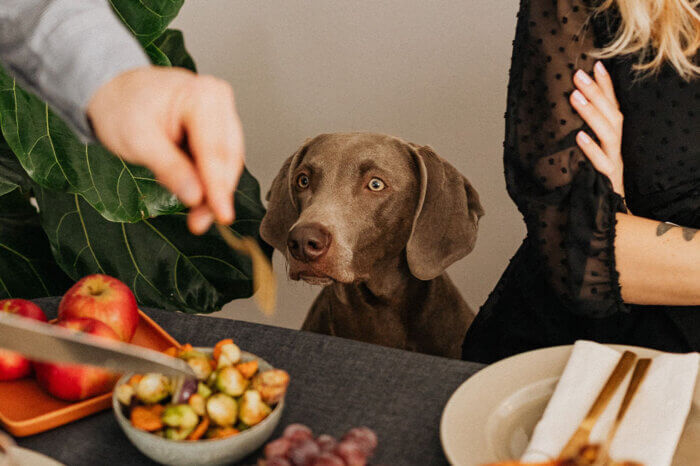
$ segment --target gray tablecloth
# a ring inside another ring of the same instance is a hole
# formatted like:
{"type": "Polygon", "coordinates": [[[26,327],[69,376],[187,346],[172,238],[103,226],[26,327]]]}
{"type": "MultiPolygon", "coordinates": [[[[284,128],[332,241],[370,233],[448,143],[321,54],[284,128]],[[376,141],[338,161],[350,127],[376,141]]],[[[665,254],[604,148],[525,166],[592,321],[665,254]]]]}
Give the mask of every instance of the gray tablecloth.
{"type": "MultiPolygon", "coordinates": [[[[340,436],[351,427],[365,425],[375,430],[379,437],[379,444],[373,464],[392,465],[434,465],[447,464],[439,441],[439,423],[442,410],[454,390],[466,379],[480,369],[482,365],[401,351],[310,333],[237,321],[175,313],[145,308],[145,312],[180,342],[189,342],[196,346],[211,346],[221,339],[231,337],[244,349],[259,355],[275,366],[287,370],[292,378],[284,414],[275,436],[289,423],[300,422],[310,426],[316,434],[325,433],[340,436]]],[[[109,410],[47,432],[16,440],[20,445],[43,453],[69,465],[127,464],[132,465],[153,464],[133,447],[121,431],[109,410]]],[[[51,318],[55,316],[58,298],[36,300],[51,318]]],[[[254,464],[260,452],[245,460],[244,464],[254,464]]]]}

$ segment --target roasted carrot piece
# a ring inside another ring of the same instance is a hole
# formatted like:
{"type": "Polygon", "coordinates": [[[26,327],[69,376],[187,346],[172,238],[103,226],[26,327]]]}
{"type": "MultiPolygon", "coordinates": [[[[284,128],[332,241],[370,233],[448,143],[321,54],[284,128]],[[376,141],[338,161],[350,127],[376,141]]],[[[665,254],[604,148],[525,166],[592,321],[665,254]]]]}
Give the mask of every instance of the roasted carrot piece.
{"type": "Polygon", "coordinates": [[[187,440],[198,440],[204,435],[207,430],[209,426],[210,422],[208,417],[204,416],[201,421],[193,431],[188,435],[187,440]]]}
{"type": "Polygon", "coordinates": [[[130,419],[133,426],[139,429],[152,432],[162,429],[164,425],[161,419],[162,414],[165,409],[163,405],[155,404],[150,406],[136,406],[131,410],[130,419]]]}
{"type": "Polygon", "coordinates": [[[140,374],[136,374],[132,376],[127,383],[131,386],[134,387],[140,382],[143,377],[144,376],[140,374]]]}
{"type": "Polygon", "coordinates": [[[163,351],[163,353],[167,355],[172,357],[176,357],[178,353],[178,349],[177,348],[173,346],[174,347],[170,347],[163,351]]]}
{"type": "Polygon", "coordinates": [[[249,379],[253,377],[258,370],[258,360],[252,360],[247,362],[236,364],[235,367],[243,376],[244,378],[249,379]]]}
{"type": "Polygon", "coordinates": [[[221,353],[221,349],[224,345],[229,344],[233,344],[233,340],[231,339],[223,339],[216,344],[213,350],[213,355],[214,359],[218,361],[219,357],[221,353]]]}
{"type": "Polygon", "coordinates": [[[192,345],[190,343],[186,343],[180,347],[178,352],[178,356],[189,351],[192,351],[193,349],[192,345]]]}

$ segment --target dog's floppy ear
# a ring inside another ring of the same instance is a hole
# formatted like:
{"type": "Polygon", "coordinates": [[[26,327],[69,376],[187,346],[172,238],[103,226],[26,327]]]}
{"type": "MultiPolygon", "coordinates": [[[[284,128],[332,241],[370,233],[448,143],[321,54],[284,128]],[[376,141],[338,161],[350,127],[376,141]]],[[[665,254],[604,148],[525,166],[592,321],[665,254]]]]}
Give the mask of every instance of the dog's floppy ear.
{"type": "Polygon", "coordinates": [[[298,207],[295,205],[291,190],[290,177],[293,171],[308,148],[311,139],[307,139],[301,147],[291,156],[286,160],[272,183],[271,187],[266,196],[268,203],[268,209],[260,225],[260,234],[263,240],[280,251],[285,252],[288,232],[292,225],[297,221],[299,214],[298,207]]]}
{"type": "Polygon", "coordinates": [[[407,260],[412,275],[422,280],[429,280],[438,276],[450,265],[472,251],[476,240],[479,220],[484,213],[478,194],[468,180],[446,161],[437,155],[430,147],[410,145],[419,168],[420,176],[420,193],[411,234],[406,247],[407,260]]]}

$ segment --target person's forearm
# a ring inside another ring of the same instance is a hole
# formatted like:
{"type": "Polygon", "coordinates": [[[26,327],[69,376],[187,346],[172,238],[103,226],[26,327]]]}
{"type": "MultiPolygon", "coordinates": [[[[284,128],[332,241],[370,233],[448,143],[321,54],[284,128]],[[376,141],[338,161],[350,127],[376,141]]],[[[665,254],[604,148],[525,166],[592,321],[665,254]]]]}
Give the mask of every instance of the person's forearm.
{"type": "Polygon", "coordinates": [[[700,232],[695,229],[674,225],[625,214],[617,214],[617,229],[615,243],[615,256],[623,300],[627,303],[649,305],[700,305],[700,232]]]}
{"type": "Polygon", "coordinates": [[[98,88],[122,72],[149,64],[149,60],[136,40],[120,22],[111,9],[107,0],[1,0],[0,5],[0,60],[5,68],[24,85],[48,102],[85,140],[93,138],[85,113],[89,100],[98,88]]]}

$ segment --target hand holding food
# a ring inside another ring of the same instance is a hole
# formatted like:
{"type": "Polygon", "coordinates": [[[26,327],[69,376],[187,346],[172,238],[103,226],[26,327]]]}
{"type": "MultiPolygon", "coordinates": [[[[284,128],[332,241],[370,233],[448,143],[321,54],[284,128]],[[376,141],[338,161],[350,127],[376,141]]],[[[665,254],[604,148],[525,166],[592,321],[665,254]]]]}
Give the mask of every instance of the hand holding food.
{"type": "Polygon", "coordinates": [[[193,348],[190,344],[166,350],[166,354],[185,360],[195,373],[198,380],[173,380],[163,375],[154,373],[132,376],[127,383],[117,386],[115,390],[118,399],[134,427],[174,440],[198,440],[202,438],[212,439],[229,437],[260,423],[272,412],[273,408],[283,397],[289,382],[289,376],[285,371],[276,369],[260,372],[257,359],[243,361],[241,349],[229,338],[218,342],[211,355],[193,348]]]}

